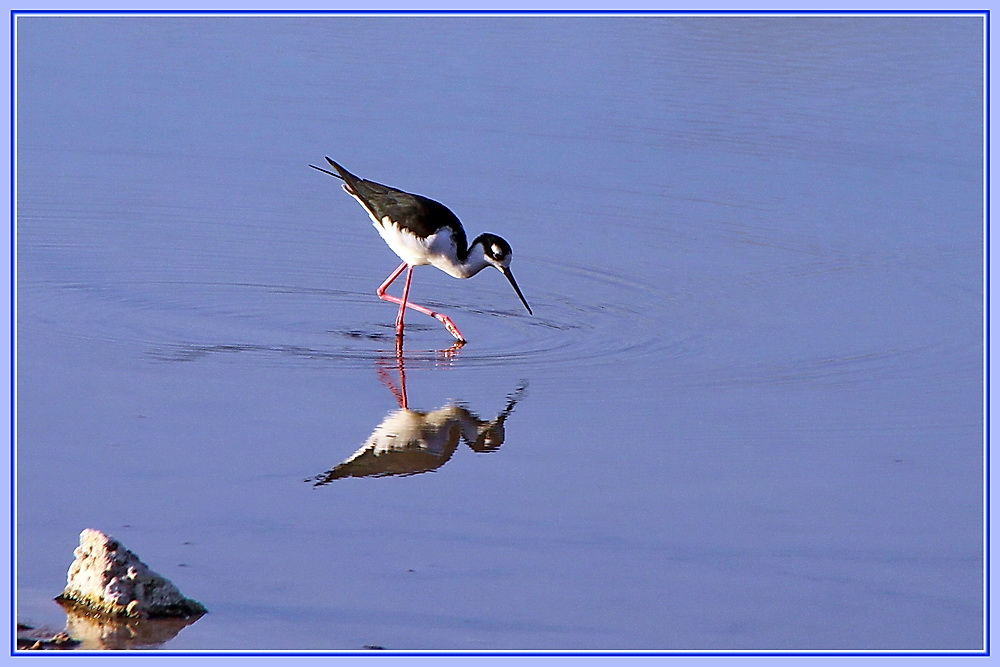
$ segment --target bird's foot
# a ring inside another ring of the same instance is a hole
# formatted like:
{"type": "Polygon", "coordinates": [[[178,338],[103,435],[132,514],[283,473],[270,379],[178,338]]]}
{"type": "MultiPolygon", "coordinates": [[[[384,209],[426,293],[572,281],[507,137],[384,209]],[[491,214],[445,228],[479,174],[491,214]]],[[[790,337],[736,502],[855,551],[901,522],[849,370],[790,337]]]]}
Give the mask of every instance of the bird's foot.
{"type": "Polygon", "coordinates": [[[435,318],[439,320],[454,337],[458,343],[464,344],[467,342],[461,333],[448,316],[439,313],[434,315],[435,318]]]}

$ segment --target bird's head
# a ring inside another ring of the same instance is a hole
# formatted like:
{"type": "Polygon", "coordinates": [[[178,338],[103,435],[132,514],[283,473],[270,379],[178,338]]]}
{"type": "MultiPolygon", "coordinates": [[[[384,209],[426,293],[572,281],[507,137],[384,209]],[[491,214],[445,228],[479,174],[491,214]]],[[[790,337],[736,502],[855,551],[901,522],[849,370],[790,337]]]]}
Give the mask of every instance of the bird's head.
{"type": "Polygon", "coordinates": [[[509,267],[512,259],[512,250],[508,242],[499,236],[487,232],[478,236],[472,245],[472,249],[481,248],[483,255],[483,261],[497,269],[507,278],[521,302],[529,313],[533,314],[518,286],[509,267]]]}

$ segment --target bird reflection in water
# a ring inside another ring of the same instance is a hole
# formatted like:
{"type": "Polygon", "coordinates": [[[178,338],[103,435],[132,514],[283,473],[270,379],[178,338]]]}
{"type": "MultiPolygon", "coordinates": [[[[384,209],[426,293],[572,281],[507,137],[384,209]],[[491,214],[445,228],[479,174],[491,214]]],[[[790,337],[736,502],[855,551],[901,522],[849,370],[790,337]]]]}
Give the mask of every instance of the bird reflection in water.
{"type": "Polygon", "coordinates": [[[474,452],[489,453],[500,449],[505,437],[504,422],[524,395],[526,384],[523,380],[508,396],[504,408],[491,420],[482,420],[459,401],[453,401],[436,410],[424,412],[408,409],[403,355],[397,354],[395,359],[399,382],[395,385],[387,368],[388,360],[380,359],[377,366],[380,377],[396,398],[399,408],[388,415],[354,454],[330,470],[306,481],[320,487],[341,478],[358,477],[406,476],[436,470],[449,460],[463,441],[474,452]]]}

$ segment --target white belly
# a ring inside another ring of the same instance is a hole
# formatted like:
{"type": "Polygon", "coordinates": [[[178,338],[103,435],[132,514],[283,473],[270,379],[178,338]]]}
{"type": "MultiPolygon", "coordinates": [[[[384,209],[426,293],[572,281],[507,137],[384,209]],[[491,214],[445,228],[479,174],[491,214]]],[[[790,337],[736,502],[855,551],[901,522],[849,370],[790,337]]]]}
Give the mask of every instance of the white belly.
{"type": "Polygon", "coordinates": [[[378,222],[373,225],[387,245],[406,263],[412,265],[425,265],[430,263],[430,250],[432,239],[421,238],[405,230],[401,229],[386,218],[378,222]]]}
{"type": "Polygon", "coordinates": [[[372,224],[386,243],[403,261],[412,266],[425,265],[433,265],[455,277],[462,278],[466,277],[460,266],[453,259],[456,251],[450,230],[445,228],[426,238],[419,237],[408,231],[400,228],[386,217],[372,224]]]}
{"type": "Polygon", "coordinates": [[[457,263],[456,248],[450,230],[445,228],[426,238],[422,238],[399,228],[388,216],[378,219],[373,212],[345,183],[343,190],[355,199],[368,213],[373,222],[373,225],[386,243],[403,261],[412,266],[425,265],[432,265],[457,278],[467,278],[475,273],[469,271],[467,267],[457,263]]]}

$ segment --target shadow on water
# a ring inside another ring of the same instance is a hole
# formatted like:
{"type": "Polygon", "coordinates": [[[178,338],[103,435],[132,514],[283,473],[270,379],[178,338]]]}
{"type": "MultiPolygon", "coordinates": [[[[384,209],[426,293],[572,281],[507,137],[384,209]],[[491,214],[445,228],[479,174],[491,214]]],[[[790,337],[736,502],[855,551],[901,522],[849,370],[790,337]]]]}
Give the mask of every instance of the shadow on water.
{"type": "MultiPolygon", "coordinates": [[[[407,392],[404,356],[400,347],[393,363],[388,357],[376,361],[379,378],[396,399],[399,409],[390,412],[377,426],[365,442],[355,453],[328,471],[306,480],[317,487],[345,478],[358,477],[408,476],[436,470],[449,461],[462,442],[476,453],[492,453],[500,448],[505,438],[504,423],[524,394],[528,383],[524,380],[507,396],[505,406],[493,419],[483,420],[461,401],[450,400],[441,407],[430,411],[410,410],[407,392]],[[399,380],[393,379],[391,370],[395,370],[399,380]]],[[[457,354],[461,346],[457,345],[447,352],[457,354]]]]}

